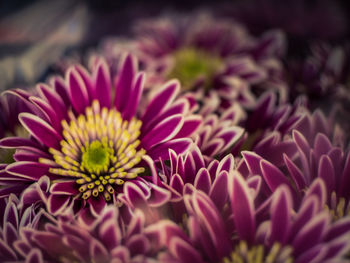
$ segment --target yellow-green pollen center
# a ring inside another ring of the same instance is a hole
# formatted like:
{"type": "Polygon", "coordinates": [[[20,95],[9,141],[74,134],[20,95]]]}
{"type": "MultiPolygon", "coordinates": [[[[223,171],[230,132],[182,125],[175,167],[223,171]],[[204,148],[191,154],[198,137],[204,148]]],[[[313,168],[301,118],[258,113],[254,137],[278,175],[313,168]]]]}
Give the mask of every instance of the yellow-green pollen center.
{"type": "MultiPolygon", "coordinates": [[[[99,101],[94,101],[91,107],[87,108],[85,113],[76,118],[72,112],[69,112],[70,124],[65,120],[62,121],[63,132],[62,133],[64,139],[60,142],[61,146],[61,151],[51,148],[49,150],[54,160],[53,167],[49,169],[51,173],[75,179],[76,182],[83,199],[102,195],[106,201],[110,201],[117,187],[123,184],[127,180],[133,179],[146,170],[142,167],[137,167],[145,153],[145,149],[139,149],[140,142],[138,139],[142,122],[134,118],[129,121],[123,120],[120,113],[115,109],[100,108],[99,101]]],[[[41,159],[42,162],[48,162],[52,164],[50,160],[41,159]]]]}
{"type": "Polygon", "coordinates": [[[233,252],[231,253],[231,257],[224,258],[222,263],[291,263],[294,261],[292,255],[292,249],[290,246],[286,246],[282,247],[282,246],[279,242],[274,243],[269,251],[266,251],[266,248],[262,245],[258,245],[249,247],[245,241],[241,241],[235,248],[233,252]]]}
{"type": "Polygon", "coordinates": [[[174,64],[173,68],[169,74],[169,78],[175,78],[179,79],[181,83],[185,90],[189,90],[193,89],[201,77],[203,81],[203,85],[205,89],[209,89],[211,86],[216,73],[218,72],[222,65],[222,59],[218,56],[213,55],[201,50],[196,49],[192,48],[183,48],[174,53],[174,64]]]}

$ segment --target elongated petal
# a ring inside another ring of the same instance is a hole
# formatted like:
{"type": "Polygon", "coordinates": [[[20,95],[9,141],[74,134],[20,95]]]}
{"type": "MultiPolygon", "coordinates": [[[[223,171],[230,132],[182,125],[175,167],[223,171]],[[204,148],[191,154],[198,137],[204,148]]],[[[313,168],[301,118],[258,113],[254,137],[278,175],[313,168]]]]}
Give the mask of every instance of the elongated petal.
{"type": "Polygon", "coordinates": [[[79,114],[83,113],[86,107],[89,106],[89,97],[87,89],[83,80],[80,75],[78,71],[77,72],[74,68],[70,68],[67,72],[66,76],[66,80],[68,88],[68,92],[70,100],[75,111],[79,114]]]}
{"type": "Polygon", "coordinates": [[[143,123],[147,123],[151,122],[152,119],[156,117],[164,111],[173,101],[175,97],[178,93],[180,88],[179,86],[179,82],[177,81],[170,81],[164,85],[154,97],[147,107],[145,112],[142,118],[143,123]]]}
{"type": "Polygon", "coordinates": [[[60,149],[60,145],[59,143],[62,139],[62,137],[47,123],[38,117],[32,114],[26,113],[23,113],[19,114],[19,119],[23,126],[40,142],[41,142],[48,147],[51,147],[56,149],[60,149]]]}
{"type": "Polygon", "coordinates": [[[229,194],[231,199],[231,203],[234,219],[236,229],[239,236],[242,240],[246,240],[250,242],[254,240],[255,229],[254,205],[250,193],[250,191],[243,178],[239,173],[235,172],[231,172],[229,179],[229,194]]]}
{"type": "Polygon", "coordinates": [[[182,127],[184,119],[181,115],[175,115],[170,117],[169,117],[158,124],[142,138],[142,146],[147,150],[151,148],[153,146],[166,141],[174,137],[182,127]]]}

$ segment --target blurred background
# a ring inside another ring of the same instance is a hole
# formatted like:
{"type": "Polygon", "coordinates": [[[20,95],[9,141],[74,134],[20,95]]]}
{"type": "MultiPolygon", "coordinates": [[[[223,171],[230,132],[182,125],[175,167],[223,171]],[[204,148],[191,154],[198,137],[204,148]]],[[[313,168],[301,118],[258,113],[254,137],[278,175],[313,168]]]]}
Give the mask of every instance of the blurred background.
{"type": "Polygon", "coordinates": [[[334,45],[345,43],[349,38],[349,18],[350,10],[347,1],[317,0],[248,0],[214,1],[206,0],[184,1],[175,0],[169,1],[150,0],[146,1],[136,0],[91,0],[87,1],[61,0],[1,0],[0,8],[0,91],[10,88],[19,87],[28,87],[39,81],[44,81],[48,75],[54,71],[53,64],[59,59],[65,56],[83,52],[97,45],[104,37],[118,35],[127,36],[131,34],[131,27],[135,20],[140,18],[153,17],[166,13],[187,13],[198,9],[210,11],[221,17],[228,17],[243,22],[248,28],[251,33],[258,35],[269,28],[279,28],[286,32],[289,42],[288,51],[290,55],[303,57],[308,52],[307,47],[311,41],[325,41],[334,45]]]}

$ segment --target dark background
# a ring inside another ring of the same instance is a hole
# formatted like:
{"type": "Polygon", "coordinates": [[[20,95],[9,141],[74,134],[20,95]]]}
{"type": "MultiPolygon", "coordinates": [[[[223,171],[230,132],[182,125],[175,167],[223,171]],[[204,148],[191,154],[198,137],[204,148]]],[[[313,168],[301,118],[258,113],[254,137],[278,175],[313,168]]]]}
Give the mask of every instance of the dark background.
{"type": "Polygon", "coordinates": [[[64,55],[76,50],[81,51],[97,45],[103,37],[114,35],[131,35],[131,26],[138,18],[153,17],[168,13],[187,13],[198,9],[212,12],[219,16],[238,20],[244,23],[251,33],[258,35],[271,28],[280,28],[287,34],[289,46],[287,51],[294,56],[305,56],[308,44],[312,41],[319,40],[329,42],[333,45],[342,44],[349,40],[349,23],[350,11],[348,1],[330,0],[241,0],[221,1],[203,0],[185,1],[175,0],[169,1],[149,0],[145,1],[137,0],[120,1],[112,0],[90,0],[86,1],[72,0],[1,0],[0,5],[0,76],[2,80],[0,84],[0,91],[18,85],[29,85],[45,78],[50,70],[50,65],[64,55]]]}

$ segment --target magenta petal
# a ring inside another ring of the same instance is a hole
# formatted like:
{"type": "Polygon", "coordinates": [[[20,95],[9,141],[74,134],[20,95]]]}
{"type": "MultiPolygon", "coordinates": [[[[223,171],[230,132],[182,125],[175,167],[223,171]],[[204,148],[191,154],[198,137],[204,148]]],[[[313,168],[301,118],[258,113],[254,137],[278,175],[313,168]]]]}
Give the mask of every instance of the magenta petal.
{"type": "Polygon", "coordinates": [[[209,193],[211,186],[211,179],[208,170],[205,168],[201,168],[197,173],[196,177],[195,178],[194,185],[196,189],[201,190],[207,194],[209,194],[209,193]]]}
{"type": "Polygon", "coordinates": [[[122,64],[118,78],[116,83],[116,87],[115,104],[116,108],[123,114],[127,107],[132,98],[130,97],[132,89],[132,85],[137,69],[137,63],[134,57],[130,54],[128,54],[123,61],[122,64]]]}
{"type": "Polygon", "coordinates": [[[122,236],[119,228],[112,219],[107,222],[103,223],[100,229],[99,230],[99,236],[104,244],[108,250],[111,250],[119,245],[120,245],[121,240],[122,236]]]}
{"type": "Polygon", "coordinates": [[[250,191],[243,178],[239,173],[235,172],[229,177],[229,191],[234,219],[236,229],[239,236],[242,240],[246,240],[250,242],[254,240],[255,230],[255,225],[254,206],[250,191]]]}
{"type": "Polygon", "coordinates": [[[15,148],[24,147],[28,146],[36,148],[40,148],[40,145],[34,141],[29,139],[18,137],[6,137],[0,140],[0,147],[5,148],[15,148]]]}
{"type": "Polygon", "coordinates": [[[171,196],[171,193],[167,190],[163,188],[159,187],[155,185],[152,185],[151,188],[151,195],[149,199],[147,200],[148,204],[152,207],[158,207],[163,205],[168,202],[171,196]]]}
{"type": "Polygon", "coordinates": [[[350,152],[348,152],[345,163],[343,171],[341,178],[340,185],[340,192],[342,196],[349,197],[350,195],[350,191],[348,191],[348,187],[350,184],[350,152]]]}
{"type": "Polygon", "coordinates": [[[42,98],[43,96],[49,104],[55,111],[59,120],[65,119],[67,116],[67,108],[63,100],[57,92],[56,92],[51,88],[44,84],[40,84],[37,88],[41,94],[42,98]]]}
{"type": "Polygon", "coordinates": [[[38,141],[44,143],[47,147],[51,147],[56,149],[60,149],[60,145],[59,143],[62,139],[62,138],[49,124],[38,117],[32,114],[26,113],[20,113],[19,115],[19,119],[22,124],[38,141]]]}
{"type": "Polygon", "coordinates": [[[222,171],[216,178],[213,183],[212,187],[211,187],[209,195],[211,199],[215,204],[218,208],[219,208],[223,207],[228,197],[227,184],[228,186],[228,174],[226,171],[222,171]]]}
{"type": "Polygon", "coordinates": [[[151,148],[153,146],[166,141],[174,137],[178,132],[181,128],[183,124],[183,116],[181,115],[175,115],[169,117],[158,124],[151,130],[147,133],[145,137],[142,138],[142,146],[147,150],[151,148]]]}
{"type": "Polygon", "coordinates": [[[169,141],[159,144],[151,148],[147,153],[148,155],[152,157],[152,159],[157,160],[160,158],[163,160],[168,160],[169,158],[169,149],[171,149],[177,154],[181,154],[188,150],[191,145],[193,142],[191,139],[187,138],[182,138],[180,139],[173,139],[169,141]]]}
{"type": "Polygon", "coordinates": [[[191,246],[186,242],[178,237],[174,237],[171,241],[169,246],[169,250],[178,258],[180,262],[185,263],[191,263],[195,262],[198,263],[202,263],[203,261],[201,258],[200,254],[191,246]]]}
{"type": "Polygon", "coordinates": [[[90,210],[92,214],[92,215],[96,216],[96,217],[100,215],[103,210],[106,206],[107,205],[105,199],[100,195],[97,197],[90,197],[88,200],[89,205],[90,203],[90,210]]]}
{"type": "Polygon", "coordinates": [[[50,213],[54,215],[57,215],[64,210],[67,206],[71,198],[71,196],[63,195],[55,195],[53,194],[49,196],[47,206],[48,206],[47,208],[50,213]]]}
{"type": "Polygon", "coordinates": [[[318,176],[324,180],[328,193],[329,196],[335,190],[335,186],[336,182],[334,169],[331,159],[326,155],[322,155],[322,157],[321,157],[318,169],[318,176]]]}
{"type": "Polygon", "coordinates": [[[71,180],[72,181],[56,181],[52,186],[50,190],[50,193],[54,194],[71,195],[75,195],[79,193],[78,188],[77,190],[75,181],[71,180]]]}
{"type": "Polygon", "coordinates": [[[276,167],[272,164],[265,160],[261,160],[260,165],[264,179],[272,192],[275,191],[277,187],[284,184],[291,188],[290,184],[286,176],[276,167]]]}
{"type": "Polygon", "coordinates": [[[71,68],[67,70],[66,79],[68,88],[68,92],[71,103],[76,112],[79,114],[83,113],[85,109],[89,104],[89,97],[87,89],[84,82],[79,73],[76,69],[72,68],[71,68]]]}
{"type": "Polygon", "coordinates": [[[129,120],[136,114],[144,87],[145,78],[145,74],[143,73],[139,73],[135,78],[134,82],[132,87],[131,96],[132,99],[129,104],[124,111],[122,116],[124,120],[129,120]]]}
{"type": "Polygon", "coordinates": [[[306,181],[304,176],[298,167],[290,160],[288,156],[284,154],[283,157],[288,170],[295,183],[298,190],[300,191],[306,187],[306,181]]]}
{"type": "Polygon", "coordinates": [[[263,159],[260,156],[253,152],[247,151],[242,151],[242,155],[247,165],[249,172],[253,175],[261,174],[260,163],[260,161],[263,159]]]}
{"type": "Polygon", "coordinates": [[[25,263],[44,263],[42,254],[40,250],[36,248],[35,248],[33,249],[32,249],[26,258],[26,259],[25,263]]]}
{"type": "Polygon", "coordinates": [[[50,167],[46,164],[34,162],[16,162],[7,166],[6,169],[7,172],[16,176],[26,179],[36,181],[38,180],[48,172],[49,168],[50,167]]]}
{"type": "Polygon", "coordinates": [[[185,117],[183,125],[181,129],[175,137],[175,138],[190,137],[198,128],[202,123],[202,117],[198,115],[190,115],[192,116],[185,117]]]}
{"type": "Polygon", "coordinates": [[[17,257],[14,251],[10,248],[8,244],[6,244],[4,240],[0,239],[0,256],[1,254],[2,258],[6,258],[6,260],[12,261],[17,260],[17,257]]]}
{"type": "Polygon", "coordinates": [[[329,213],[325,212],[324,213],[320,213],[316,216],[314,217],[297,233],[295,238],[293,242],[294,252],[295,254],[299,254],[309,249],[320,242],[329,224],[330,219],[328,214],[329,213]]]}
{"type": "Polygon", "coordinates": [[[105,61],[100,59],[100,63],[99,63],[95,72],[94,78],[95,84],[95,95],[100,104],[101,108],[105,107],[109,108],[111,103],[111,82],[109,68],[105,61]]]}
{"type": "Polygon", "coordinates": [[[90,250],[90,259],[94,259],[91,261],[102,262],[108,262],[109,258],[109,254],[105,247],[97,240],[96,239],[92,239],[90,243],[89,252],[90,250]]]}
{"type": "Polygon", "coordinates": [[[135,235],[130,238],[127,242],[127,246],[132,255],[136,255],[140,254],[142,255],[146,253],[149,250],[150,246],[149,242],[144,235],[138,234],[140,235],[135,235]]]}
{"type": "Polygon", "coordinates": [[[143,123],[148,123],[152,121],[152,119],[153,119],[163,112],[173,101],[178,93],[180,88],[179,83],[178,81],[170,81],[164,85],[157,93],[149,104],[141,120],[142,120],[143,123]]]}
{"type": "Polygon", "coordinates": [[[273,197],[271,205],[271,232],[270,239],[272,243],[277,242],[284,244],[287,240],[290,229],[291,220],[292,202],[292,198],[288,188],[282,186],[282,187],[278,188],[273,197]]]}

